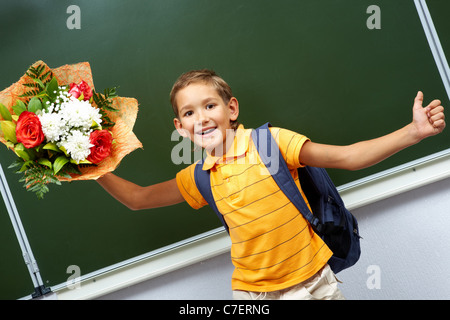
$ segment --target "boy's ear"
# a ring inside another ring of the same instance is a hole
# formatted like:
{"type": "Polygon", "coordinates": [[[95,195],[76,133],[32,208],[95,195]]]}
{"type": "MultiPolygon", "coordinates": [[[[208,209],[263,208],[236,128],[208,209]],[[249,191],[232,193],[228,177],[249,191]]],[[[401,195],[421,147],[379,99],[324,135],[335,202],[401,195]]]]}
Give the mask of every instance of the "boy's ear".
{"type": "Polygon", "coordinates": [[[228,106],[230,113],[230,120],[234,121],[237,120],[239,113],[239,105],[238,100],[234,97],[232,97],[229,102],[228,105],[228,106]]]}
{"type": "Polygon", "coordinates": [[[188,137],[188,134],[182,127],[181,121],[177,118],[174,118],[174,125],[179,134],[183,137],[186,138],[188,137]]]}

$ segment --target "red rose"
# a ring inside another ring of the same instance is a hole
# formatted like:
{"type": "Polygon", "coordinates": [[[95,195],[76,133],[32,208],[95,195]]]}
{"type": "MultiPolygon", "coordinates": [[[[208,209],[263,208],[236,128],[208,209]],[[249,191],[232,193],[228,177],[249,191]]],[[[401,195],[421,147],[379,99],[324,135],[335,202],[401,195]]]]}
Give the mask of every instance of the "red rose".
{"type": "Polygon", "coordinates": [[[81,91],[75,83],[71,83],[70,85],[69,94],[73,97],[77,99],[81,95],[81,91]]]}
{"type": "Polygon", "coordinates": [[[95,146],[91,147],[89,157],[88,155],[87,160],[95,164],[99,163],[106,158],[111,154],[111,148],[113,139],[112,138],[112,134],[107,130],[94,130],[90,135],[90,143],[95,146]]]}
{"type": "Polygon", "coordinates": [[[81,94],[83,94],[83,100],[84,100],[88,101],[92,96],[93,95],[92,90],[89,86],[85,81],[81,81],[80,84],[71,83],[70,85],[69,92],[73,97],[78,99],[81,94]]]}
{"type": "Polygon", "coordinates": [[[28,111],[23,111],[20,115],[17,122],[16,127],[16,135],[17,141],[23,144],[25,148],[33,148],[39,145],[43,142],[45,138],[39,118],[36,114],[28,111]]]}

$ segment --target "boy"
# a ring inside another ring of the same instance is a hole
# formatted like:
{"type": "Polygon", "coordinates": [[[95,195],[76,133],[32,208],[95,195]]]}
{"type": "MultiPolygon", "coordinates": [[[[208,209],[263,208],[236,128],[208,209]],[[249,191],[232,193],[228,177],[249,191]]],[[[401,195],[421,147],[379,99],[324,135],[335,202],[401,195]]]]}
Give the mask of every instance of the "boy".
{"type": "MultiPolygon", "coordinates": [[[[233,299],[342,299],[335,277],[327,263],[332,254],[330,250],[280,190],[261,163],[248,130],[238,123],[239,105],[226,82],[210,70],[196,70],[181,75],[172,88],[171,101],[175,114],[174,124],[179,133],[207,151],[208,155],[203,164],[203,170],[210,170],[212,191],[218,208],[228,225],[232,244],[231,256],[235,269],[232,278],[233,299]]],[[[368,167],[425,138],[440,133],[445,127],[444,109],[439,100],[434,100],[426,108],[422,107],[423,94],[419,91],[414,101],[412,122],[399,130],[379,138],[344,146],[336,146],[314,143],[304,136],[285,129],[271,128],[271,133],[276,139],[282,154],[300,191],[297,168],[304,165],[352,170],[368,167]]],[[[98,179],[99,184],[118,200],[133,210],[153,208],[187,201],[193,208],[197,209],[207,204],[194,184],[194,164],[178,172],[175,179],[145,187],[141,187],[109,173],[98,179]]]]}

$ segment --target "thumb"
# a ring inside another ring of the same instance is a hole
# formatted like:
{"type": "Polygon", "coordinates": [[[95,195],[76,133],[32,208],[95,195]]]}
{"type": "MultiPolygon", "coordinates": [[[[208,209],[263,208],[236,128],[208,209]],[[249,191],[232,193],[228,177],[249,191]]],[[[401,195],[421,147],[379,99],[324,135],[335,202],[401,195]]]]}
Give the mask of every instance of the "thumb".
{"type": "Polygon", "coordinates": [[[422,108],[423,102],[423,93],[420,91],[419,90],[414,100],[414,104],[413,108],[422,108]]]}

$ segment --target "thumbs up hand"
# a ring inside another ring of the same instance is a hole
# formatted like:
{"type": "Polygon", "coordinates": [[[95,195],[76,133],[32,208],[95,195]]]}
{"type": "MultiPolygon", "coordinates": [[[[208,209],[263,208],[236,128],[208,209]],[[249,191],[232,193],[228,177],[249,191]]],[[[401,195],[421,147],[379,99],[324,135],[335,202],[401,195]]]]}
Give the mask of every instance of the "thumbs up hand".
{"type": "Polygon", "coordinates": [[[445,123],[444,107],[441,104],[441,100],[434,100],[429,104],[425,107],[423,107],[423,94],[420,90],[414,100],[413,111],[413,126],[417,131],[418,139],[421,140],[427,137],[432,136],[438,134],[444,130],[446,124],[445,123]]]}

